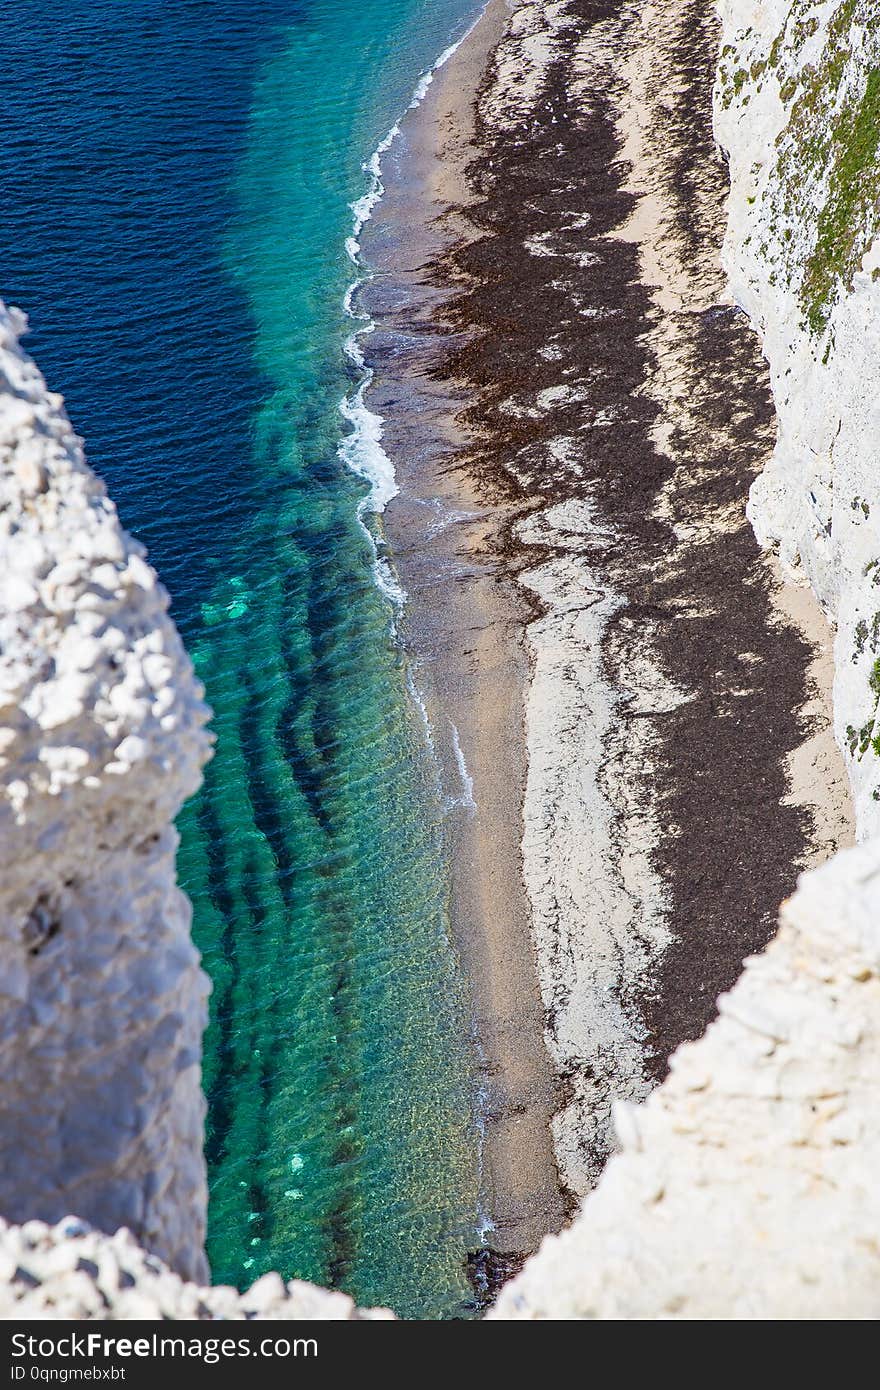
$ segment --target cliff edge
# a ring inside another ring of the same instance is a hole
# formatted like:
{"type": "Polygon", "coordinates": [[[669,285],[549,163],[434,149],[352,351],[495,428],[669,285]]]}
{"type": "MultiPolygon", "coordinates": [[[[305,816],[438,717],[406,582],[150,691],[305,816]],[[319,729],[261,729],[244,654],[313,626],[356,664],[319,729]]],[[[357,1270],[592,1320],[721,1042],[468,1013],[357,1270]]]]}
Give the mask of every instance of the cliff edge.
{"type": "Polygon", "coordinates": [[[719,0],[722,31],[714,107],[715,133],[729,164],[731,187],[723,259],[733,300],[751,318],[769,365],[777,422],[773,454],[752,487],[747,512],[761,546],[776,551],[789,579],[812,588],[835,629],[835,735],[845,753],[862,847],[844,852],[800,880],[798,892],[783,905],[780,933],[719,1002],[719,1017],[700,1041],[681,1047],[671,1060],[671,1075],[642,1107],[617,1106],[618,1152],[570,1230],[547,1241],[516,1281],[504,1288],[493,1316],[500,1318],[875,1318],[880,1292],[880,1213],[872,1180],[880,1139],[873,1096],[880,1043],[880,817],[880,482],[875,460],[880,411],[880,36],[872,0],[719,0]]]}
{"type": "Polygon", "coordinates": [[[619,1105],[615,1116],[619,1149],[570,1230],[549,1238],[517,1279],[502,1290],[493,1318],[719,1319],[874,1318],[880,1301],[880,1204],[874,1175],[880,1155],[880,1118],[872,1098],[880,1061],[880,845],[843,851],[826,865],[803,876],[797,892],[782,908],[780,932],[764,953],[751,959],[735,988],[719,1000],[719,1017],[701,1041],[681,1047],[672,1059],[670,1076],[642,1107],[619,1105]]]}
{"type": "Polygon", "coordinates": [[[206,1189],[202,1134],[205,1105],[200,1086],[200,1062],[208,986],[190,938],[190,906],[175,882],[175,813],[198,785],[210,745],[202,693],[167,610],[168,599],[138,544],[126,535],[100,481],[89,470],[61,402],[19,346],[24,316],[0,304],[0,926],[0,1215],[56,1222],[70,1212],[108,1231],[124,1226],[185,1276],[203,1278],[206,1189]]]}

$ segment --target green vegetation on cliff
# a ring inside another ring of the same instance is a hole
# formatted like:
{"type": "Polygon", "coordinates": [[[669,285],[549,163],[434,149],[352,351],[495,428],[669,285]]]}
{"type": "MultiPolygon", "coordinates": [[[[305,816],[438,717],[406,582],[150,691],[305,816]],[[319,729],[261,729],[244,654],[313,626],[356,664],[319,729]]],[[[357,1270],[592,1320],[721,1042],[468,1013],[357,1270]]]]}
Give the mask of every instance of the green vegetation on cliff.
{"type": "MultiPolygon", "coordinates": [[[[880,27],[877,22],[877,0],[841,0],[829,20],[825,0],[795,0],[767,55],[744,69],[746,34],[733,71],[725,71],[725,50],[720,63],[722,103],[727,106],[738,99],[744,106],[755,89],[759,91],[769,71],[778,81],[780,98],[788,109],[788,121],[776,140],[777,157],[765,194],[767,235],[762,249],[796,287],[805,322],[814,336],[822,335],[841,292],[849,291],[863,258],[880,229],[880,27]]],[[[774,269],[771,284],[779,278],[774,269]]]]}

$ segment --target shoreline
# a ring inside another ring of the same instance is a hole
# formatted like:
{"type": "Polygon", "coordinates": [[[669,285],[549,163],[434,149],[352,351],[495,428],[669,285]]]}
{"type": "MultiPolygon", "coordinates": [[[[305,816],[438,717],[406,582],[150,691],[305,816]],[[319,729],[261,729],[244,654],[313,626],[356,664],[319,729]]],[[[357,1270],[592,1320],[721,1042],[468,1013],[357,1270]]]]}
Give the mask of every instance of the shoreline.
{"type": "Polygon", "coordinates": [[[522,642],[523,600],[495,559],[504,518],[457,461],[468,440],[456,419],[462,404],[454,385],[434,380],[448,289],[434,285],[430,267],[463,235],[462,211],[470,199],[464,168],[472,156],[473,106],[485,68],[510,16],[505,0],[491,0],[476,26],[436,76],[420,107],[409,112],[383,167],[385,193],[364,230],[365,257],[376,273],[363,292],[363,304],[376,325],[367,353],[375,376],[369,392],[369,406],[384,418],[383,446],[392,458],[400,491],[384,513],[382,525],[407,597],[399,628],[425,712],[446,793],[454,939],[470,994],[480,1090],[483,1197],[491,1221],[485,1250],[475,1252],[471,1270],[475,1283],[493,1287],[566,1220],[573,1204],[561,1188],[551,1140],[551,1122],[561,1096],[544,1040],[544,1022],[521,867],[522,801],[526,752],[522,710],[529,670],[522,642]]]}
{"type": "Polygon", "coordinates": [[[650,0],[622,10],[610,0],[520,1],[500,48],[508,7],[494,0],[406,128],[374,227],[381,271],[367,298],[378,329],[370,348],[373,388],[402,491],[385,518],[389,544],[410,596],[404,634],[435,732],[450,724],[465,761],[439,747],[448,782],[472,778],[473,815],[460,817],[451,833],[456,940],[472,991],[487,1094],[486,1189],[497,1251],[527,1252],[594,1186],[611,1148],[613,1101],[643,1099],[661,1077],[676,1045],[703,1032],[747,955],[764,947],[797,872],[853,838],[845,771],[831,731],[828,631],[811,595],[782,584],[744,517],[749,486],[771,452],[774,418],[765,366],[750,328],[731,307],[720,263],[727,176],[714,151],[710,108],[717,22],[694,0],[672,15],[650,0]],[[433,500],[438,531],[424,521],[433,500]]]}

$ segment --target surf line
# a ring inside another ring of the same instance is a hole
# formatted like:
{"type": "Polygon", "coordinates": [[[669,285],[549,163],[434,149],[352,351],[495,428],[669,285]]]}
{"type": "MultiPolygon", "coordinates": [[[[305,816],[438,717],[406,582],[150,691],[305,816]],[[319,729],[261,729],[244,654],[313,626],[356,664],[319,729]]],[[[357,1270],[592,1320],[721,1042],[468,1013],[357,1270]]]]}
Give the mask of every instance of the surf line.
{"type": "MultiPolygon", "coordinates": [[[[381,514],[399,491],[393,462],[382,446],[384,419],[366,405],[365,396],[375,376],[367,365],[361,341],[376,329],[372,318],[356,309],[354,300],[360,285],[371,278],[370,268],[362,261],[360,234],[383,196],[382,159],[401,133],[401,120],[421,105],[437,74],[475,29],[487,7],[487,0],[460,38],[445,48],[433,65],[420,75],[406,111],[391,127],[361,168],[370,181],[363,195],[350,204],[353,218],[352,230],[345,242],[345,251],[356,272],[343,297],[344,313],[355,323],[343,347],[358,384],[339,402],[340,413],[352,428],[339,443],[336,455],[349,470],[368,484],[369,490],[357,505],[357,519],[370,545],[374,582],[391,607],[391,637],[397,641],[399,620],[408,598],[381,534],[381,514]]],[[[444,817],[457,809],[470,818],[476,813],[472,779],[465,762],[457,727],[449,720],[452,750],[461,785],[455,796],[444,793],[442,764],[428,710],[411,662],[406,660],[406,685],[422,726],[426,752],[435,782],[435,794],[444,817]]],[[[489,1094],[485,1079],[486,1057],[473,1023],[470,1042],[477,1060],[477,1081],[473,1098],[479,1180],[479,1193],[475,1232],[480,1249],[487,1249],[496,1226],[485,1202],[485,1152],[489,1094]]]]}
{"type": "MultiPolygon", "coordinates": [[[[361,258],[360,234],[383,195],[382,159],[400,134],[404,116],[421,105],[437,74],[473,32],[485,9],[485,4],[461,36],[445,48],[432,66],[420,75],[405,112],[388,131],[361,167],[369,180],[367,190],[350,205],[353,220],[352,229],[345,242],[345,251],[357,273],[344,294],[343,309],[355,325],[343,344],[345,355],[358,379],[357,384],[339,403],[340,412],[351,428],[338,445],[337,456],[349,470],[368,484],[369,490],[357,505],[357,518],[370,547],[374,582],[391,606],[391,635],[396,637],[399,618],[408,598],[376,523],[370,524],[368,518],[379,518],[399,490],[392,461],[382,446],[384,419],[366,405],[365,396],[375,376],[367,365],[361,341],[376,329],[373,320],[355,307],[355,296],[360,286],[371,278],[371,271],[361,258]]],[[[428,749],[440,773],[435,741],[424,700],[410,671],[407,684],[424,723],[428,749]]],[[[454,753],[465,795],[450,799],[454,804],[472,807],[469,789],[472,785],[455,730],[454,753]]]]}
{"type": "Polygon", "coordinates": [[[392,126],[362,166],[362,170],[369,178],[369,186],[363,195],[350,204],[353,220],[352,230],[345,242],[345,250],[357,274],[346,290],[343,302],[344,312],[356,325],[345,341],[344,353],[358,378],[357,386],[344,396],[339,407],[342,416],[352,427],[339,444],[337,454],[345,466],[369,485],[369,491],[357,506],[357,517],[372,549],[374,582],[392,606],[392,629],[396,631],[396,621],[406,601],[406,594],[382,540],[365,519],[368,515],[379,517],[398,492],[394,466],[382,445],[384,419],[368,408],[364,399],[375,374],[366,363],[360,340],[374,331],[375,325],[369,316],[359,313],[353,301],[360,285],[370,278],[370,271],[361,258],[360,233],[385,192],[382,177],[382,158],[401,133],[401,122],[407,113],[421,105],[436,75],[473,31],[483,14],[484,6],[461,37],[445,48],[434,64],[420,75],[406,111],[392,126]]]}

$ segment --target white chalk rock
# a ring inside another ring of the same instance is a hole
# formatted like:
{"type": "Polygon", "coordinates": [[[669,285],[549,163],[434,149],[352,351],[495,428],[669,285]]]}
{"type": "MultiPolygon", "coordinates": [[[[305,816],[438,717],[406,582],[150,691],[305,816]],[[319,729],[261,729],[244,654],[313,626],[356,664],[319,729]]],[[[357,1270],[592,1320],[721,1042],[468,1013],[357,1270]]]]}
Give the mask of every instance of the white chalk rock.
{"type": "Polygon", "coordinates": [[[760,544],[776,550],[792,581],[811,585],[835,627],[835,733],[849,764],[859,839],[880,833],[880,492],[877,445],[880,422],[880,157],[876,141],[880,37],[875,0],[717,0],[722,25],[714,130],[730,165],[731,185],[724,259],[734,300],[746,311],[760,335],[770,371],[779,431],[774,453],[752,489],[748,513],[760,544]]]}
{"type": "Polygon", "coordinates": [[[198,785],[210,744],[202,693],[167,611],[167,598],[138,545],[125,534],[99,480],[89,471],[61,403],[17,344],[25,319],[0,304],[0,698],[4,725],[0,742],[0,1215],[56,1222],[71,1210],[107,1232],[124,1225],[184,1275],[204,1278],[205,1172],[199,1142],[204,1109],[199,1062],[208,988],[189,935],[190,907],[176,885],[174,816],[198,785]]]}
{"type": "Polygon", "coordinates": [[[569,1231],[550,1238],[502,1293],[491,1316],[498,1319],[874,1319],[880,1306],[880,1112],[874,1101],[880,1052],[880,842],[839,853],[830,863],[801,877],[797,893],[782,907],[780,932],[763,954],[751,960],[704,1037],[676,1052],[669,1077],[642,1107],[618,1111],[620,1149],[569,1231]]]}
{"type": "Polygon", "coordinates": [[[0,1320],[40,1319],[185,1320],[379,1320],[393,1317],[384,1309],[358,1310],[350,1297],[298,1281],[285,1284],[278,1274],[265,1275],[243,1294],[227,1286],[205,1287],[182,1279],[159,1260],[147,1255],[128,1230],[120,1229],[112,1237],[99,1233],[77,1218],[66,1217],[53,1226],[32,1220],[19,1228],[0,1221],[0,1320]]]}

